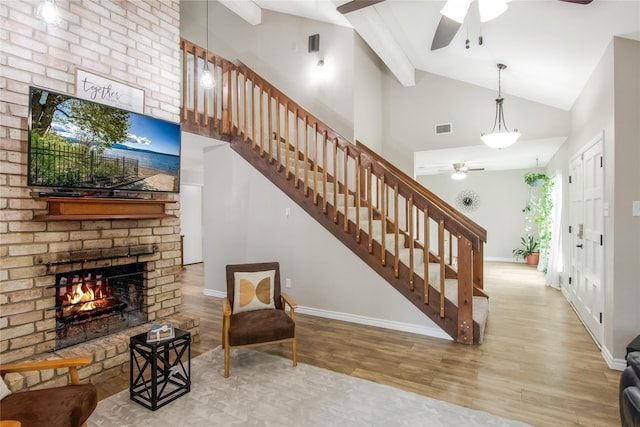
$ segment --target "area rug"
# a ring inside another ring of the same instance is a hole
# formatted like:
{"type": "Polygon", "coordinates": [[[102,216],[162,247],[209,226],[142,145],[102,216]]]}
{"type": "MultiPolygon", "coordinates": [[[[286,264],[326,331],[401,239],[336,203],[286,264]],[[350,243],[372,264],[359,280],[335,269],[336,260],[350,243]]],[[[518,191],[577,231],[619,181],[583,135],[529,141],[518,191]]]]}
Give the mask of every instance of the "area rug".
{"type": "Polygon", "coordinates": [[[89,420],[88,426],[190,426],[283,426],[310,427],[346,426],[528,426],[522,423],[404,391],[388,386],[300,363],[293,368],[291,360],[250,349],[232,350],[230,378],[223,378],[223,353],[220,346],[192,360],[191,373],[192,391],[156,411],[151,411],[130,400],[128,389],[101,401],[89,420]]]}

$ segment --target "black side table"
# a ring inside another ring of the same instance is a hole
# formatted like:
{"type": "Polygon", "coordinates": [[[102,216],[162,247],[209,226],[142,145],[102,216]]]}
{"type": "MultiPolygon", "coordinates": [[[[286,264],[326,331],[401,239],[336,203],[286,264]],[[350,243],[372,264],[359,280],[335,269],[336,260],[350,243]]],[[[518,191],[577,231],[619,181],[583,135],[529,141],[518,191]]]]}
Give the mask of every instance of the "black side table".
{"type": "Polygon", "coordinates": [[[175,328],[175,337],[157,342],[146,343],[147,332],[143,333],[130,338],[130,399],[154,411],[183,395],[190,392],[191,384],[190,378],[191,340],[190,332],[175,328]]]}

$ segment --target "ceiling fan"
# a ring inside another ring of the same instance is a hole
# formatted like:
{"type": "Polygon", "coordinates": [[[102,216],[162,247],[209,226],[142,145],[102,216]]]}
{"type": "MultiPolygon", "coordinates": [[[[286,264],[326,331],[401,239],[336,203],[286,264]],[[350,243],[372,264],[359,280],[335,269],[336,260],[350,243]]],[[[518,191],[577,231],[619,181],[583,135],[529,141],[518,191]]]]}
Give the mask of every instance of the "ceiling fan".
{"type": "MultiPolygon", "coordinates": [[[[441,11],[442,16],[437,27],[432,41],[431,50],[436,50],[448,46],[451,42],[464,22],[471,4],[475,0],[448,0],[441,11]]],[[[508,8],[507,4],[511,0],[477,0],[481,22],[486,22],[500,15],[508,8]]],[[[593,0],[558,0],[560,1],[584,5],[590,4],[593,0]]]]}
{"type": "MultiPolygon", "coordinates": [[[[436,50],[448,46],[455,36],[462,25],[473,0],[448,0],[441,11],[442,16],[437,27],[432,41],[431,50],[436,50]]],[[[477,0],[482,23],[498,16],[509,8],[506,4],[511,0],[477,0]]],[[[347,14],[382,2],[386,0],[351,0],[337,7],[337,11],[342,14],[347,14]]],[[[593,0],[558,0],[560,1],[584,5],[590,4],[593,0]]]]}
{"type": "MultiPolygon", "coordinates": [[[[453,168],[454,172],[452,173],[451,178],[455,180],[460,180],[465,179],[468,172],[475,171],[483,171],[485,168],[470,168],[466,166],[464,162],[457,162],[453,164],[453,168]]],[[[446,169],[447,171],[450,169],[446,169]]]]}

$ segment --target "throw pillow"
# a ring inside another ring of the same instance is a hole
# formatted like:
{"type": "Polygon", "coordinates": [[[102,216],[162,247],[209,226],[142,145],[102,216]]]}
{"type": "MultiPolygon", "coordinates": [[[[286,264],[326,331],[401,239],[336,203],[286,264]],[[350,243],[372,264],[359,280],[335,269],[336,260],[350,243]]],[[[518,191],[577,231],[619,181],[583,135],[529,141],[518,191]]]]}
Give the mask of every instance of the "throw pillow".
{"type": "Polygon", "coordinates": [[[251,272],[234,272],[234,297],[233,312],[236,313],[247,311],[271,308],[275,308],[274,297],[274,290],[275,270],[251,272]]]}
{"type": "Polygon", "coordinates": [[[4,380],[5,379],[0,377],[0,400],[12,393],[11,392],[4,381],[4,380]]]}

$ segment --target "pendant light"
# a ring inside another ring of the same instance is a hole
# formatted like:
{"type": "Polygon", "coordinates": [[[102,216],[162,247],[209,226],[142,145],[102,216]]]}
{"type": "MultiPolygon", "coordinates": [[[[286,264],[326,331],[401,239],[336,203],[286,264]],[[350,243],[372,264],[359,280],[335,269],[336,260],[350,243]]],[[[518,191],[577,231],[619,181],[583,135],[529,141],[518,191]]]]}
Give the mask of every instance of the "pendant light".
{"type": "Polygon", "coordinates": [[[498,83],[499,90],[498,97],[496,100],[496,110],[493,129],[490,134],[482,134],[481,139],[485,144],[491,148],[498,149],[505,148],[515,143],[521,134],[515,128],[514,131],[509,131],[504,118],[503,107],[503,99],[501,95],[501,71],[507,68],[507,66],[503,64],[497,64],[498,70],[498,83]]]}
{"type": "Polygon", "coordinates": [[[204,71],[199,81],[201,87],[206,90],[211,89],[215,87],[216,83],[212,73],[209,69],[209,63],[208,59],[209,51],[208,47],[209,37],[209,0],[206,0],[206,49],[205,64],[204,71]]]}

